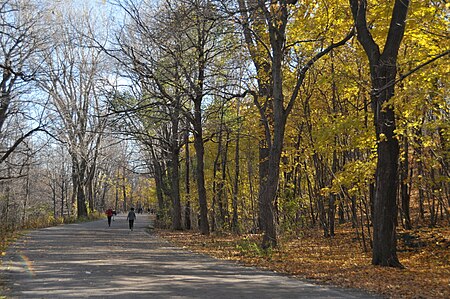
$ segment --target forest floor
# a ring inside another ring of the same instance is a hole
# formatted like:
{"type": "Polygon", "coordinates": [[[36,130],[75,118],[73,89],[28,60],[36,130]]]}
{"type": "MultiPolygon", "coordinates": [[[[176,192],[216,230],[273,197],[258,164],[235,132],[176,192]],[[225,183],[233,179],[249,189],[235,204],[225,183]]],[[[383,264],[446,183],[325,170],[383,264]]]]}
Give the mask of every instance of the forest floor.
{"type": "Polygon", "coordinates": [[[355,231],[348,225],[337,227],[336,234],[333,238],[324,238],[320,230],[314,229],[303,231],[301,235],[281,238],[277,249],[265,252],[259,248],[261,236],[257,234],[235,235],[214,233],[209,236],[204,236],[197,232],[187,231],[179,231],[157,230],[158,234],[167,240],[190,250],[210,255],[221,259],[238,261],[245,265],[259,267],[294,276],[300,279],[312,279],[318,282],[342,287],[357,288],[376,293],[391,298],[450,298],[450,228],[424,228],[408,231],[399,231],[398,236],[398,257],[405,268],[401,269],[371,266],[371,253],[363,249],[362,241],[355,239],[355,231]]]}

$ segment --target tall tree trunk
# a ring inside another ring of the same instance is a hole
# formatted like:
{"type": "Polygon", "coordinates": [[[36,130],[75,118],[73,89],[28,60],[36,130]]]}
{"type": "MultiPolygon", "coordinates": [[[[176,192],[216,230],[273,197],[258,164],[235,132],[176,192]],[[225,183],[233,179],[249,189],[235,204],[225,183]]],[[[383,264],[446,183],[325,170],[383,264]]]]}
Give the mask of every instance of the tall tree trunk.
{"type": "Polygon", "coordinates": [[[185,190],[186,194],[185,213],[185,228],[189,230],[191,229],[191,210],[190,177],[190,160],[189,139],[189,130],[187,127],[185,135],[185,172],[186,170],[185,179],[185,190]]]}
{"type": "Polygon", "coordinates": [[[114,208],[116,211],[116,212],[118,211],[119,197],[119,188],[118,177],[115,185],[115,203],[114,208]]]}
{"type": "Polygon", "coordinates": [[[155,174],[155,182],[157,199],[158,203],[157,220],[165,222],[166,218],[166,207],[164,199],[164,184],[163,171],[159,160],[157,157],[152,145],[150,145],[150,151],[152,159],[152,162],[155,174]]]}
{"type": "MultiPolygon", "coordinates": [[[[23,204],[22,224],[22,226],[24,226],[26,219],[26,211],[28,206],[30,195],[30,181],[29,177],[30,173],[29,170],[29,166],[27,167],[28,169],[25,184],[25,196],[23,204]]],[[[54,211],[53,215],[56,219],[56,199],[55,188],[51,187],[52,191],[53,207],[54,211]]],[[[51,184],[54,184],[54,181],[52,181],[51,184]]]]}
{"type": "Polygon", "coordinates": [[[394,108],[392,104],[386,104],[393,96],[397,69],[396,65],[398,52],[404,33],[409,0],[395,0],[388,35],[382,52],[370,34],[366,18],[367,0],[350,0],[350,6],[356,26],[358,40],[363,47],[369,60],[372,88],[371,97],[378,145],[377,150],[378,158],[377,162],[373,218],[373,241],[372,264],[385,266],[402,267],[397,257],[396,250],[397,195],[399,146],[395,134],[396,129],[394,108]]]}
{"type": "Polygon", "coordinates": [[[259,209],[258,218],[258,223],[260,230],[264,231],[265,229],[265,218],[261,217],[263,208],[261,199],[265,191],[265,186],[267,179],[269,170],[268,165],[268,158],[269,152],[267,148],[262,145],[262,142],[260,142],[259,151],[259,179],[258,202],[258,211],[259,209]]]}
{"type": "MultiPolygon", "coordinates": [[[[382,109],[382,105],[388,99],[377,102],[376,112],[377,118],[377,138],[379,141],[377,151],[378,157],[377,164],[375,194],[374,203],[373,234],[373,245],[374,243],[372,262],[375,265],[401,267],[396,254],[396,241],[397,203],[397,189],[398,177],[397,173],[399,153],[399,147],[398,142],[394,135],[395,127],[395,117],[393,108],[388,108],[382,109]]],[[[395,72],[393,75],[389,70],[379,72],[378,78],[389,78],[388,83],[395,78],[395,72]]],[[[385,80],[379,80],[383,82],[373,84],[373,90],[381,90],[385,85],[385,80]]],[[[384,70],[384,67],[379,68],[384,70]]]]}
{"type": "Polygon", "coordinates": [[[125,213],[128,210],[127,199],[126,185],[125,170],[125,166],[123,166],[122,181],[122,186],[121,184],[122,189],[123,201],[123,209],[125,213]]]}
{"type": "Polygon", "coordinates": [[[80,162],[78,158],[74,158],[75,164],[74,166],[75,170],[75,176],[74,180],[76,183],[75,188],[76,192],[77,212],[77,218],[83,218],[88,216],[86,201],[85,179],[86,169],[86,162],[82,157],[80,162]]]}
{"type": "MultiPolygon", "coordinates": [[[[172,209],[172,228],[175,230],[182,230],[181,208],[180,193],[179,160],[179,152],[180,152],[178,139],[179,123],[178,115],[175,115],[175,117],[172,117],[172,128],[171,163],[171,187],[172,209]]],[[[177,107],[175,108],[176,112],[174,113],[178,114],[179,108],[177,107]]]]}
{"type": "Polygon", "coordinates": [[[240,161],[240,133],[241,129],[240,120],[240,103],[238,98],[237,107],[237,131],[236,140],[235,155],[234,159],[235,161],[234,182],[233,187],[232,210],[232,220],[231,225],[233,233],[239,234],[240,230],[238,216],[238,203],[239,183],[240,161]]]}
{"type": "Polygon", "coordinates": [[[344,44],[349,40],[353,32],[341,41],[328,47],[314,56],[303,66],[299,65],[297,69],[297,81],[285,104],[285,96],[283,90],[283,63],[285,59],[285,54],[290,51],[286,44],[286,29],[289,22],[290,10],[290,1],[246,1],[240,0],[239,4],[244,28],[244,36],[258,76],[269,78],[265,80],[258,80],[259,93],[268,101],[262,105],[258,100],[258,96],[254,96],[254,101],[257,106],[263,121],[268,152],[268,166],[269,172],[265,175],[266,179],[262,181],[259,196],[261,221],[264,232],[262,243],[263,248],[277,246],[277,235],[275,222],[276,216],[276,198],[278,188],[281,156],[287,119],[297,98],[307,72],[314,63],[334,48],[344,44]],[[254,38],[254,34],[268,32],[270,43],[269,56],[263,57],[257,52],[255,45],[260,43],[262,39],[254,38]],[[250,28],[251,24],[260,28],[250,28]],[[248,7],[252,13],[250,17],[248,7]]]}
{"type": "Polygon", "coordinates": [[[65,193],[65,179],[62,175],[61,177],[61,181],[60,190],[61,200],[60,213],[61,217],[64,217],[64,211],[65,193]]]}
{"type": "Polygon", "coordinates": [[[253,164],[250,158],[248,156],[247,158],[247,168],[248,180],[250,195],[250,201],[252,217],[252,222],[253,226],[251,230],[251,231],[256,232],[259,224],[258,221],[258,214],[259,214],[256,209],[254,197],[254,190],[253,177],[254,173],[253,168],[253,164]]]}
{"type": "Polygon", "coordinates": [[[215,232],[216,226],[216,205],[219,200],[219,194],[221,186],[218,180],[218,173],[220,170],[221,164],[219,163],[219,159],[221,155],[222,149],[222,138],[223,130],[222,132],[223,118],[223,107],[221,113],[221,117],[218,135],[217,150],[216,156],[214,160],[213,167],[213,184],[212,189],[213,195],[211,207],[211,230],[215,232]]]}
{"type": "Polygon", "coordinates": [[[228,202],[226,189],[225,185],[227,172],[228,150],[229,149],[230,131],[231,130],[227,129],[226,134],[225,142],[223,151],[221,153],[221,173],[222,177],[219,185],[218,200],[218,204],[220,215],[220,221],[221,221],[220,225],[223,226],[229,219],[228,202]]]}
{"type": "Polygon", "coordinates": [[[204,161],[204,145],[202,129],[201,106],[201,100],[197,100],[194,104],[194,112],[195,114],[193,128],[194,126],[194,145],[196,152],[196,159],[197,163],[196,167],[197,173],[197,184],[200,213],[200,229],[201,233],[205,235],[209,235],[210,231],[208,219],[208,211],[206,191],[205,184],[204,161]]]}
{"type": "Polygon", "coordinates": [[[275,203],[278,187],[281,156],[283,145],[286,121],[289,110],[285,110],[284,103],[282,65],[284,54],[285,33],[288,15],[288,9],[285,3],[275,9],[272,16],[275,20],[269,20],[269,31],[270,43],[272,50],[272,66],[271,70],[272,80],[272,89],[273,129],[272,139],[269,143],[269,149],[268,166],[270,171],[267,175],[267,181],[265,182],[264,191],[260,200],[262,204],[261,214],[265,221],[265,229],[263,237],[262,246],[264,248],[277,246],[277,235],[275,221],[275,203]]]}

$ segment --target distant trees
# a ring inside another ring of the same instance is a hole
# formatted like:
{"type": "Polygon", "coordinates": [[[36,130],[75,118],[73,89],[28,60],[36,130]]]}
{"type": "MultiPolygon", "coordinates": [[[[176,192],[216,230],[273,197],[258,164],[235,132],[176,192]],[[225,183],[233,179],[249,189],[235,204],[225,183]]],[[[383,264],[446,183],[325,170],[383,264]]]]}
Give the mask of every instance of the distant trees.
{"type": "MultiPolygon", "coordinates": [[[[138,99],[129,98],[128,108],[122,111],[132,111],[133,116],[141,119],[146,118],[151,121],[144,124],[143,129],[147,132],[151,124],[158,127],[155,131],[166,132],[151,138],[161,138],[158,144],[167,150],[168,181],[172,210],[172,228],[181,229],[181,214],[179,177],[181,140],[185,130],[193,134],[196,162],[196,176],[199,207],[199,222],[202,233],[208,234],[210,230],[208,215],[208,206],[205,182],[204,150],[204,102],[224,92],[219,87],[229,71],[226,64],[231,54],[233,40],[229,29],[210,1],[169,1],[160,7],[154,15],[150,14],[152,8],[146,4],[133,1],[117,1],[118,5],[126,11],[129,22],[117,36],[115,43],[122,54],[117,54],[113,50],[107,52],[119,61],[122,68],[132,73],[140,89],[138,99]]],[[[160,185],[164,186],[164,180],[160,178],[160,185]]],[[[156,176],[162,168],[158,166],[156,176]]],[[[145,144],[152,141],[141,140],[145,144]]],[[[153,149],[152,155],[156,155],[153,149]]]]}

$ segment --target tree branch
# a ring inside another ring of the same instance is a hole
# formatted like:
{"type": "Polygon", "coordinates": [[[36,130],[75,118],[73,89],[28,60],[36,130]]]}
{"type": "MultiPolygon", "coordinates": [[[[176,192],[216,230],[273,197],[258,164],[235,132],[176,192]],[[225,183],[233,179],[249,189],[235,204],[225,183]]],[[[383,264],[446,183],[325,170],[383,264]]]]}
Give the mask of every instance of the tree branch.
{"type": "Polygon", "coordinates": [[[23,141],[34,133],[38,131],[46,131],[43,129],[39,126],[40,127],[35,128],[23,135],[15,141],[15,142],[0,158],[0,164],[4,162],[14,151],[23,141]]]}
{"type": "Polygon", "coordinates": [[[325,49],[318,53],[305,64],[301,69],[298,76],[296,84],[289,102],[285,110],[285,115],[289,114],[293,107],[295,100],[297,97],[301,86],[308,70],[312,67],[315,62],[327,54],[334,49],[343,45],[354,36],[355,32],[355,28],[352,28],[350,32],[340,41],[336,43],[331,44],[325,49]]]}

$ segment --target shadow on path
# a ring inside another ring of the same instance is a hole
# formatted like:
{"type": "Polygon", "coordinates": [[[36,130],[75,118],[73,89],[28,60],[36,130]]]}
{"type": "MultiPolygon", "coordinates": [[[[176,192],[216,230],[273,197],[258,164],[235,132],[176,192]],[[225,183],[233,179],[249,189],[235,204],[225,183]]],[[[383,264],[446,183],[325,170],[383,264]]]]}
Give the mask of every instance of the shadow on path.
{"type": "Polygon", "coordinates": [[[7,288],[6,298],[192,298],[334,298],[377,298],[359,291],[316,285],[278,274],[249,267],[243,267],[231,262],[220,261],[175,247],[148,231],[150,221],[147,214],[139,215],[133,232],[129,230],[125,215],[118,215],[108,228],[106,220],[77,224],[65,225],[32,231],[13,244],[2,259],[1,274],[7,288]]]}

